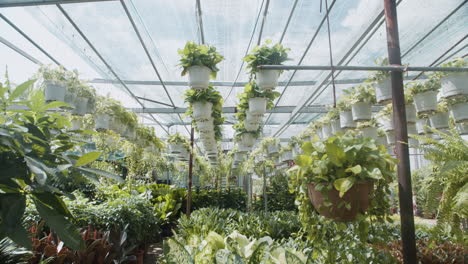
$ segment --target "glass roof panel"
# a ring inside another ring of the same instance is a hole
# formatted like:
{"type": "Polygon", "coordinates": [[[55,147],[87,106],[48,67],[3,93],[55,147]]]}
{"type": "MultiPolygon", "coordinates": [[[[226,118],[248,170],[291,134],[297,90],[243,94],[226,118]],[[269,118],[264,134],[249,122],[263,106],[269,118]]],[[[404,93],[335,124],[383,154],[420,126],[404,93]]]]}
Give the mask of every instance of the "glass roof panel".
{"type": "Polygon", "coordinates": [[[3,44],[4,43],[0,43],[0,58],[2,58],[0,61],[0,80],[4,81],[5,72],[8,70],[9,80],[14,84],[19,84],[27,80],[34,74],[35,74],[39,67],[40,66],[36,64],[27,59],[3,44]]]}

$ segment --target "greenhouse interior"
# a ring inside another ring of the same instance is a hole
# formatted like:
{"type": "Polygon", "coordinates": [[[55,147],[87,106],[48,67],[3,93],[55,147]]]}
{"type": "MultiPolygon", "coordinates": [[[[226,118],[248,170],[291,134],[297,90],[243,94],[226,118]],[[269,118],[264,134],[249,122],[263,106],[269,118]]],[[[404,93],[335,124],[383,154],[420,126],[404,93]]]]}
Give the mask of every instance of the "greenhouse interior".
{"type": "Polygon", "coordinates": [[[468,262],[468,11],[467,0],[174,0],[0,0],[0,263],[57,264],[195,263],[242,264],[349,264],[353,263],[463,264],[468,262]]]}

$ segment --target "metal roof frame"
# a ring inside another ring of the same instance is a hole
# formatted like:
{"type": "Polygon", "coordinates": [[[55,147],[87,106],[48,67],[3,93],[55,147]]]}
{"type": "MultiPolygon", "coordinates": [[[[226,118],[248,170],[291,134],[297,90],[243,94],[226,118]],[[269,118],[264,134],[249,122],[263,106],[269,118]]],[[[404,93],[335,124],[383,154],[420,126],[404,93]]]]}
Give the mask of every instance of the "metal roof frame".
{"type": "Polygon", "coordinates": [[[48,5],[67,4],[79,3],[94,2],[115,1],[118,1],[116,0],[2,0],[0,3],[0,8],[15,7],[37,6],[42,5],[48,5]]]}

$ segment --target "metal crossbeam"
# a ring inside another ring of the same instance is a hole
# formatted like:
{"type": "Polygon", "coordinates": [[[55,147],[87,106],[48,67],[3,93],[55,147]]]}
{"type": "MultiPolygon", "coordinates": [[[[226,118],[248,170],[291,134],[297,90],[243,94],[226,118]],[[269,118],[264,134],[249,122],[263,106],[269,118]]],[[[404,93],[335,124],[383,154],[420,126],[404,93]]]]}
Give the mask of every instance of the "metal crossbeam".
{"type": "Polygon", "coordinates": [[[0,8],[9,7],[18,7],[33,6],[46,5],[67,4],[79,3],[94,2],[115,1],[117,0],[2,0],[0,3],[0,8]]]}
{"type": "Polygon", "coordinates": [[[197,17],[199,29],[200,31],[200,40],[201,44],[205,44],[205,39],[203,25],[202,12],[200,0],[196,0],[197,17]]]}
{"type": "Polygon", "coordinates": [[[261,69],[282,70],[332,70],[359,71],[396,71],[400,72],[411,71],[429,71],[452,72],[463,72],[468,71],[468,68],[464,67],[438,67],[416,66],[396,66],[398,65],[381,66],[325,66],[291,65],[261,65],[257,67],[261,69]]]}
{"type": "Polygon", "coordinates": [[[41,62],[32,56],[15,45],[7,40],[0,36],[0,42],[2,43],[27,59],[34,63],[40,65],[44,65],[41,62]]]}

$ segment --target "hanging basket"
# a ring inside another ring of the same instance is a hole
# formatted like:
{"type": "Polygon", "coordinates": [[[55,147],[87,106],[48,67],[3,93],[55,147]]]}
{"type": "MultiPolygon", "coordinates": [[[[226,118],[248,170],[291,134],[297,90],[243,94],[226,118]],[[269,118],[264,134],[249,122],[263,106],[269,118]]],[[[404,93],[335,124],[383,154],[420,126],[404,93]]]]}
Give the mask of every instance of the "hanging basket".
{"type": "Polygon", "coordinates": [[[274,143],[273,144],[269,144],[267,147],[267,151],[269,155],[274,155],[279,153],[279,148],[278,144],[274,143]]]}
{"type": "Polygon", "coordinates": [[[239,144],[238,148],[238,152],[249,152],[252,148],[253,147],[246,146],[242,144],[239,144]]]}
{"type": "Polygon", "coordinates": [[[250,98],[248,102],[249,106],[249,111],[251,114],[258,115],[262,115],[266,112],[267,102],[266,98],[262,97],[257,97],[253,98],[250,98]]]}
{"type": "Polygon", "coordinates": [[[244,126],[246,130],[246,131],[251,132],[257,131],[259,127],[259,123],[253,122],[247,122],[247,120],[245,120],[244,126]]]}
{"type": "Polygon", "coordinates": [[[352,115],[353,121],[366,121],[370,120],[372,116],[371,105],[370,103],[364,102],[359,102],[352,105],[352,115]]]}
{"type": "Polygon", "coordinates": [[[394,126],[393,117],[391,116],[383,116],[379,119],[382,126],[382,129],[385,131],[392,131],[394,130],[394,126]]]}
{"type": "Polygon", "coordinates": [[[68,105],[74,109],[77,96],[76,94],[72,92],[67,89],[66,89],[65,93],[64,102],[68,104],[68,105]]]}
{"type": "Polygon", "coordinates": [[[283,152],[281,156],[281,162],[284,163],[288,163],[288,162],[293,160],[293,155],[292,151],[285,151],[287,152],[283,152]]]}
{"type": "Polygon", "coordinates": [[[377,140],[378,136],[377,128],[376,127],[368,126],[369,127],[364,127],[360,129],[361,135],[364,137],[371,138],[375,140],[377,140]]]}
{"type": "Polygon", "coordinates": [[[407,123],[415,123],[416,121],[416,110],[414,104],[406,104],[405,107],[407,123]]]}
{"type": "Polygon", "coordinates": [[[78,96],[78,97],[75,98],[74,107],[75,105],[74,109],[71,110],[72,114],[77,115],[83,116],[84,115],[87,113],[88,101],[89,99],[87,98],[78,96]]]}
{"type": "MultiPolygon", "coordinates": [[[[408,124],[407,125],[407,129],[408,135],[416,135],[417,133],[417,131],[416,124],[412,123],[408,124]]],[[[414,148],[418,146],[419,145],[419,141],[417,139],[410,137],[408,137],[408,143],[410,148],[414,148]]]]}
{"type": "Polygon", "coordinates": [[[280,74],[280,70],[266,70],[260,69],[256,74],[256,80],[257,86],[261,89],[273,89],[277,87],[278,83],[278,79],[280,74]]]}
{"type": "Polygon", "coordinates": [[[170,146],[170,150],[171,154],[179,154],[184,152],[184,147],[182,143],[173,143],[168,146],[170,146]]]}
{"type": "Polygon", "coordinates": [[[456,123],[463,123],[468,122],[468,103],[464,102],[466,103],[461,103],[455,104],[450,106],[450,113],[451,115],[454,119],[456,123]]]}
{"type": "Polygon", "coordinates": [[[43,83],[44,85],[44,97],[46,102],[57,101],[65,101],[66,88],[64,83],[59,81],[46,80],[45,79],[43,83]]]}
{"type": "Polygon", "coordinates": [[[329,124],[324,124],[321,129],[322,133],[321,133],[324,139],[329,137],[333,136],[332,129],[331,125],[329,124]]]}
{"type": "Polygon", "coordinates": [[[188,68],[189,84],[189,86],[194,89],[207,89],[209,85],[209,83],[211,71],[208,67],[204,66],[192,66],[188,68]]]}
{"type": "Polygon", "coordinates": [[[468,135],[468,123],[458,123],[457,125],[456,123],[456,127],[459,132],[460,135],[468,135]]]}
{"type": "Polygon", "coordinates": [[[340,112],[340,125],[342,129],[349,128],[356,128],[356,124],[353,120],[352,113],[351,111],[343,111],[345,112],[340,112]]]}
{"type": "Polygon", "coordinates": [[[242,145],[249,147],[251,147],[255,144],[255,140],[256,140],[253,134],[249,133],[245,133],[241,135],[241,141],[242,145]]]}
{"type": "MultiPolygon", "coordinates": [[[[124,134],[124,137],[128,139],[135,139],[137,135],[136,134],[136,129],[133,127],[127,127],[124,134]]],[[[125,126],[124,124],[121,125],[125,126]]]]}
{"type": "Polygon", "coordinates": [[[376,82],[375,89],[376,99],[378,104],[387,104],[391,103],[392,99],[392,92],[391,79],[392,78],[388,77],[387,78],[377,83],[376,82]]]}
{"type": "Polygon", "coordinates": [[[80,119],[73,119],[71,122],[71,130],[80,130],[81,128],[81,123],[82,123],[80,119]]]}
{"type": "Polygon", "coordinates": [[[207,119],[211,118],[212,112],[212,108],[213,104],[209,102],[194,102],[192,105],[192,118],[196,121],[209,120],[207,119]]]}
{"type": "Polygon", "coordinates": [[[363,182],[356,183],[341,197],[339,197],[339,193],[332,185],[328,193],[323,193],[315,188],[315,184],[310,183],[308,186],[308,192],[309,198],[315,208],[319,213],[321,215],[327,218],[332,219],[338,222],[349,222],[354,220],[358,213],[365,213],[369,207],[370,201],[370,196],[373,190],[373,182],[369,181],[361,181],[363,182]],[[350,204],[351,208],[349,210],[342,204],[345,203],[350,204]],[[332,204],[329,206],[325,206],[325,200],[332,204]]]}
{"type": "Polygon", "coordinates": [[[450,73],[446,76],[441,78],[442,93],[442,97],[448,98],[460,95],[468,95],[468,74],[466,73],[450,73]]]}
{"type": "Polygon", "coordinates": [[[395,145],[395,134],[393,130],[389,130],[391,131],[386,131],[387,144],[390,145],[395,145]]]}
{"type": "Polygon", "coordinates": [[[210,118],[203,120],[197,121],[196,124],[197,128],[199,132],[209,132],[214,130],[213,118],[211,116],[210,118]]]}
{"type": "Polygon", "coordinates": [[[332,120],[331,123],[332,133],[335,134],[338,132],[343,132],[343,129],[341,128],[340,119],[335,119],[337,120],[332,120]]]}
{"type": "Polygon", "coordinates": [[[431,126],[432,127],[436,129],[448,128],[449,126],[448,122],[449,120],[449,116],[448,112],[438,112],[431,115],[430,114],[429,119],[431,126]]]}
{"type": "Polygon", "coordinates": [[[387,146],[387,140],[386,136],[378,136],[376,142],[379,145],[387,146]]]}
{"type": "Polygon", "coordinates": [[[107,114],[97,114],[95,117],[95,128],[97,131],[108,130],[111,117],[107,114]]]}
{"type": "Polygon", "coordinates": [[[119,134],[124,134],[124,133],[126,130],[125,126],[117,119],[114,117],[110,119],[109,125],[109,129],[119,134]]]}
{"type": "Polygon", "coordinates": [[[429,113],[433,112],[437,110],[437,91],[427,91],[427,92],[416,94],[413,97],[416,110],[418,114],[422,114],[429,113]]]}

